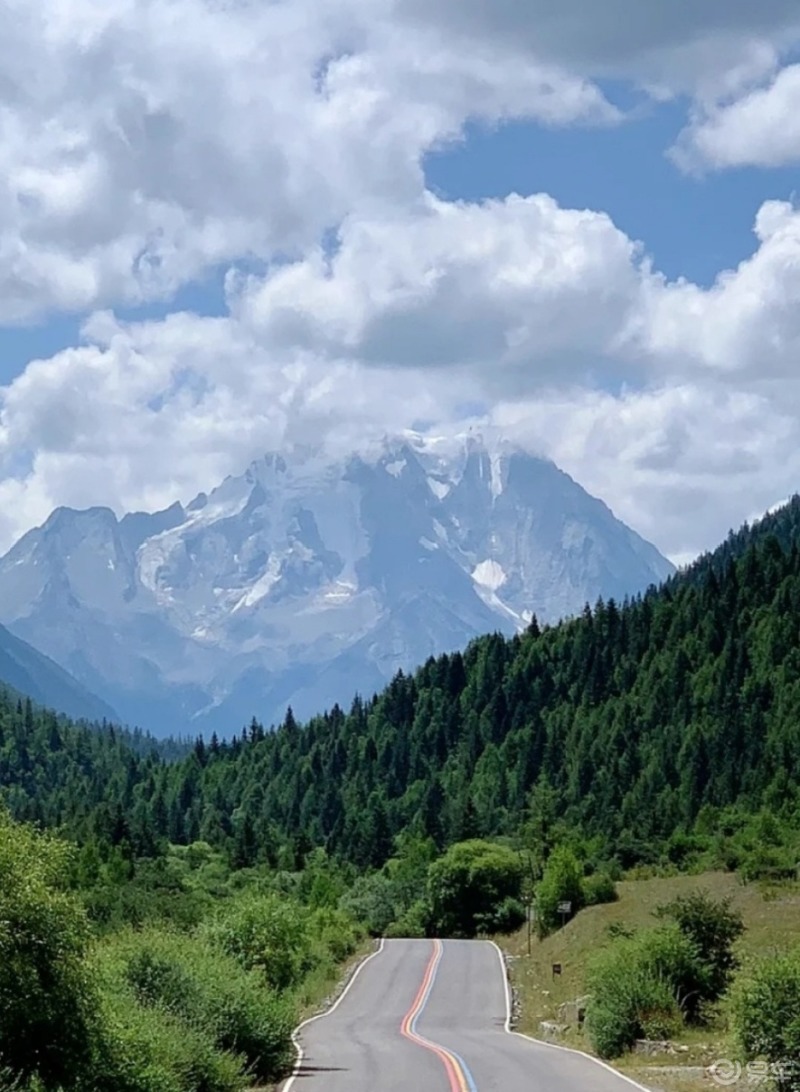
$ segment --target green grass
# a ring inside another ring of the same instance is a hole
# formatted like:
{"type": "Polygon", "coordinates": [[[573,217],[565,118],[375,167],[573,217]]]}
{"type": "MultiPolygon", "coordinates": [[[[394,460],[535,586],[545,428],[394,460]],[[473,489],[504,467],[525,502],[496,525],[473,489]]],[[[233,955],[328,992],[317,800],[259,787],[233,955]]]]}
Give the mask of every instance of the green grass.
{"type": "MultiPolygon", "coordinates": [[[[757,885],[744,885],[730,873],[706,873],[620,882],[618,888],[620,899],[615,903],[587,908],[563,928],[541,942],[533,934],[529,956],[526,928],[500,942],[502,948],[512,957],[511,976],[521,1004],[519,1031],[542,1039],[541,1021],[560,1023],[559,1006],[586,994],[585,975],[590,957],[613,941],[609,928],[619,924],[627,929],[644,929],[656,925],[653,910],[678,896],[702,887],[716,898],[730,897],[734,907],[741,912],[747,929],[736,948],[743,962],[778,949],[800,945],[800,883],[766,889],[757,885]],[[562,975],[553,978],[552,964],[561,963],[562,975]]],[[[723,1012],[710,1028],[685,1030],[674,1042],[684,1049],[680,1053],[649,1057],[630,1056],[619,1062],[619,1068],[649,1088],[673,1092],[720,1087],[696,1069],[730,1055],[732,1049],[723,1012]]],[[[571,1028],[556,1041],[590,1052],[590,1047],[580,1030],[571,1028]]]]}
{"type": "Polygon", "coordinates": [[[336,965],[323,965],[308,974],[301,985],[295,992],[300,1007],[301,1019],[304,1020],[326,1008],[326,1003],[347,979],[361,961],[375,950],[375,940],[369,939],[363,941],[345,963],[336,965]]]}

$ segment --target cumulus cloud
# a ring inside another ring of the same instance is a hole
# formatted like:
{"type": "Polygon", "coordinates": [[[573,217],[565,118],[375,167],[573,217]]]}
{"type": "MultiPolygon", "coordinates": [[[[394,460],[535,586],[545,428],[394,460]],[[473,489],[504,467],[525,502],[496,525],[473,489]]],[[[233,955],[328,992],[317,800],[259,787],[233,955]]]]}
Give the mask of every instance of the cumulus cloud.
{"type": "Polygon", "coordinates": [[[688,170],[720,169],[745,166],[778,167],[800,162],[800,64],[791,64],[778,71],[768,85],[750,88],[740,96],[697,110],[690,124],[682,134],[672,154],[678,165],[688,170]]]}
{"type": "Polygon", "coordinates": [[[758,253],[707,289],[684,282],[669,283],[652,270],[638,247],[604,215],[565,209],[540,195],[470,206],[429,199],[415,211],[386,218],[352,217],[344,223],[335,255],[320,252],[257,277],[231,279],[229,316],[215,319],[177,313],[160,322],[121,323],[110,312],[98,313],[84,327],[85,344],[33,364],[5,391],[0,419],[0,449],[7,475],[2,488],[5,542],[58,503],[109,503],[120,509],[153,507],[193,495],[267,450],[314,439],[343,451],[420,422],[455,429],[466,413],[477,413],[534,449],[551,456],[675,557],[712,543],[742,518],[741,497],[748,497],[748,512],[791,491],[798,472],[800,386],[794,375],[798,334],[795,280],[800,263],[800,213],[781,203],[767,203],[758,215],[758,253]]]}
{"type": "Polygon", "coordinates": [[[393,35],[384,0],[334,0],[322,7],[307,0],[218,5],[207,0],[121,0],[111,5],[91,0],[46,0],[41,4],[2,0],[0,80],[0,321],[24,320],[48,310],[82,310],[105,304],[165,298],[212,266],[250,258],[300,254],[355,207],[385,207],[412,202],[425,190],[420,159],[431,146],[457,135],[469,117],[531,116],[553,123],[614,121],[615,112],[592,84],[546,63],[507,57],[485,42],[459,51],[428,29],[393,35]]]}
{"type": "Polygon", "coordinates": [[[86,344],[33,363],[4,391],[0,419],[0,547],[6,547],[29,526],[42,522],[58,503],[79,507],[103,504],[118,510],[154,510],[180,499],[185,502],[265,452],[324,440],[331,451],[352,451],[406,423],[456,416],[462,399],[478,397],[467,379],[456,390],[435,379],[365,370],[354,360],[324,361],[298,348],[268,349],[236,321],[179,313],[155,323],[119,323],[109,312],[95,315],[84,328],[86,344]]]}
{"type": "Polygon", "coordinates": [[[674,373],[699,368],[745,381],[789,380],[795,377],[800,349],[800,312],[796,304],[800,294],[800,211],[787,202],[768,201],[759,209],[754,228],[759,245],[754,255],[740,264],[736,270],[723,272],[709,291],[684,281],[671,285],[651,284],[647,306],[640,317],[638,347],[662,362],[674,373]]]}
{"type": "Polygon", "coordinates": [[[330,261],[320,252],[300,263],[283,267],[264,279],[250,278],[237,286],[230,299],[236,317],[270,346],[301,345],[327,359],[353,355],[367,365],[435,368],[472,365],[505,383],[540,386],[562,368],[565,354],[592,366],[614,351],[615,341],[637,300],[642,277],[639,249],[605,214],[564,209],[545,194],[476,204],[442,202],[429,195],[418,209],[386,219],[351,216],[341,227],[336,254],[330,261]]]}
{"type": "Polygon", "coordinates": [[[787,392],[730,391],[720,385],[684,384],[613,394],[576,388],[547,392],[536,399],[495,405],[491,421],[507,436],[550,457],[596,495],[603,497],[623,520],[660,546],[677,565],[691,561],[700,550],[712,548],[733,528],[762,513],[780,497],[792,496],[800,479],[800,425],[797,414],[799,383],[792,383],[793,404],[781,403],[787,392]]]}

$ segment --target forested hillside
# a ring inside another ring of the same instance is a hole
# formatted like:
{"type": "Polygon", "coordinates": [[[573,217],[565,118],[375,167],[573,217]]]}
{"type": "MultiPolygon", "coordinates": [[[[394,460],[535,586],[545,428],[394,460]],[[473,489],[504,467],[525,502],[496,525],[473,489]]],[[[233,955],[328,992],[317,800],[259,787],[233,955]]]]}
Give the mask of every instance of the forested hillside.
{"type": "Polygon", "coordinates": [[[0,715],[0,780],[13,815],[62,826],[79,837],[102,836],[122,845],[133,855],[145,855],[165,840],[179,844],[204,839],[240,863],[300,861],[316,845],[361,867],[379,865],[390,855],[394,837],[406,829],[432,838],[440,848],[469,836],[513,835],[535,828],[539,839],[552,839],[555,824],[594,841],[595,853],[628,865],[668,850],[676,859],[691,848],[691,836],[735,832],[737,821],[728,811],[753,815],[764,807],[790,827],[795,826],[800,755],[800,502],[795,501],[754,528],[746,529],[663,587],[625,604],[599,603],[575,621],[514,638],[487,636],[460,653],[430,661],[413,676],[399,675],[380,696],[355,700],[348,713],[336,708],[300,727],[291,716],[273,733],[256,723],[232,742],[198,742],[186,759],[169,764],[117,733],[74,728],[8,702],[0,715]]]}
{"type": "Polygon", "coordinates": [[[608,851],[632,862],[681,832],[716,830],[718,810],[733,807],[754,813],[767,804],[773,813],[795,817],[800,755],[800,553],[794,540],[786,550],[775,534],[743,538],[739,558],[711,559],[665,587],[629,604],[599,603],[575,622],[516,638],[486,637],[462,653],[427,663],[414,677],[398,677],[376,701],[356,702],[347,716],[336,710],[300,730],[290,721],[275,734],[218,754],[199,753],[179,774],[189,804],[188,826],[219,821],[214,813],[225,801],[241,808],[241,823],[252,823],[258,846],[269,846],[274,827],[285,835],[301,832],[310,845],[320,843],[363,864],[380,862],[394,833],[416,824],[441,846],[469,835],[512,834],[527,822],[560,821],[608,844],[608,851]]]}

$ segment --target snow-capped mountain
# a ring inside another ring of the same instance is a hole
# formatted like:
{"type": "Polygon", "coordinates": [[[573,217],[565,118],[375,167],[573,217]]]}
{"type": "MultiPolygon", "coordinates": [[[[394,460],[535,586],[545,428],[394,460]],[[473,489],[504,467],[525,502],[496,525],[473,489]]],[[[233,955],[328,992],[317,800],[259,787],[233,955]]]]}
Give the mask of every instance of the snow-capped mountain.
{"type": "Polygon", "coordinates": [[[554,465],[504,445],[493,449],[472,437],[455,445],[409,437],[387,444],[372,456],[330,462],[318,454],[269,455],[184,507],[178,504],[158,514],[130,514],[119,520],[110,509],[56,510],[42,527],[27,533],[0,561],[0,621],[51,657],[125,717],[155,732],[236,731],[255,714],[266,723],[280,717],[289,703],[301,717],[380,688],[399,669],[411,669],[431,655],[463,647],[473,636],[498,629],[510,634],[525,626],[533,613],[546,622],[576,613],[599,596],[622,598],[668,576],[673,568],[662,556],[554,465]]]}

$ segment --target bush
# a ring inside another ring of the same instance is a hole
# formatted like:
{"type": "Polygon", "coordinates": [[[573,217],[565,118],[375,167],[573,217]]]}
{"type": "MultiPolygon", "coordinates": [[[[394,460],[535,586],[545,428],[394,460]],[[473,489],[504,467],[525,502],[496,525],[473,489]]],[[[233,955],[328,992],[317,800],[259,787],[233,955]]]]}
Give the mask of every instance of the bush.
{"type": "Polygon", "coordinates": [[[591,1000],[587,1012],[587,1028],[596,1050],[604,1057],[613,1057],[631,1048],[638,1038],[667,1038],[679,1026],[684,1015],[707,990],[704,967],[695,945],[674,923],[616,943],[591,964],[588,979],[591,1000]]]}
{"type": "Polygon", "coordinates": [[[426,900],[419,900],[414,903],[394,922],[387,927],[386,934],[387,938],[424,938],[432,931],[431,924],[431,910],[426,900]]]}
{"type": "Polygon", "coordinates": [[[598,957],[590,967],[587,981],[591,996],[587,1007],[586,1028],[594,1048],[602,1058],[614,1058],[631,1049],[638,1038],[668,1038],[680,1022],[680,1014],[669,982],[655,973],[653,967],[647,965],[632,944],[618,946],[598,957]]]}
{"type": "Polygon", "coordinates": [[[561,903],[571,902],[571,917],[585,905],[585,897],[582,868],[575,855],[569,848],[563,846],[555,849],[548,861],[541,881],[536,890],[537,928],[540,937],[543,938],[560,926],[563,920],[558,908],[561,903]]]}
{"type": "Polygon", "coordinates": [[[317,962],[314,950],[309,911],[297,902],[274,895],[264,896],[245,894],[227,905],[215,919],[204,927],[204,932],[213,945],[239,960],[244,968],[258,970],[270,986],[282,991],[297,986],[317,962]]]}
{"type": "Polygon", "coordinates": [[[780,1087],[788,1091],[795,1092],[800,1088],[800,950],[764,959],[738,981],[732,999],[733,1027],[743,1052],[749,1059],[764,1058],[768,1063],[789,1065],[780,1087]]]}
{"type": "Polygon", "coordinates": [[[91,1077],[85,1087],[85,1092],[199,1092],[239,1092],[249,1084],[244,1072],[243,1060],[215,1049],[203,1032],[191,1027],[164,1009],[147,1007],[138,1003],[134,995],[118,981],[104,991],[103,1004],[105,1043],[96,1057],[91,1077]]]}
{"type": "Polygon", "coordinates": [[[759,845],[749,851],[743,851],[737,863],[738,874],[744,883],[752,883],[758,881],[785,882],[795,880],[797,876],[797,866],[795,856],[787,848],[764,845],[759,845]]]}
{"type": "Polygon", "coordinates": [[[509,934],[519,929],[526,919],[526,909],[521,900],[509,897],[503,900],[492,912],[485,916],[477,915],[476,920],[479,933],[486,935],[492,933],[509,934]]]}
{"type": "Polygon", "coordinates": [[[345,895],[341,898],[339,906],[355,919],[363,923],[373,937],[383,936],[397,914],[395,891],[395,885],[389,877],[381,873],[359,877],[345,895]]]}
{"type": "Polygon", "coordinates": [[[508,900],[519,900],[524,870],[517,854],[504,846],[476,839],[452,845],[444,855],[430,865],[428,873],[428,888],[432,917],[432,927],[443,936],[474,937],[478,931],[501,932],[508,915],[508,900]]]}
{"type": "Polygon", "coordinates": [[[266,989],[258,972],[245,970],[234,958],[215,950],[198,938],[149,930],[138,934],[124,934],[104,944],[101,960],[110,995],[117,996],[122,992],[132,996],[140,1006],[168,1015],[189,1028],[201,1031],[204,1040],[218,1053],[241,1057],[254,1077],[264,1081],[273,1080],[282,1074],[291,1056],[291,1031],[297,1019],[293,1004],[266,989]]]}
{"type": "Polygon", "coordinates": [[[586,906],[614,903],[618,899],[618,893],[613,879],[606,873],[597,873],[583,880],[584,901],[586,906]]]}
{"type": "Polygon", "coordinates": [[[0,1068],[24,1080],[38,1076],[47,1088],[72,1083],[90,1061],[95,1046],[100,1005],[85,958],[89,939],[87,920],[78,902],[63,890],[69,871],[71,849],[62,842],[15,823],[0,811],[0,1068]]]}
{"type": "Polygon", "coordinates": [[[698,890],[658,908],[657,915],[671,918],[694,946],[700,969],[698,989],[687,1009],[687,1016],[693,1020],[698,1018],[703,1003],[717,1001],[729,987],[734,972],[738,966],[738,960],[734,952],[734,945],[744,931],[744,924],[740,913],[732,909],[729,900],[716,900],[706,891],[698,890]]]}
{"type": "Polygon", "coordinates": [[[313,912],[309,920],[310,933],[313,938],[314,947],[318,950],[320,960],[336,964],[341,963],[354,953],[365,936],[365,931],[345,910],[323,907],[313,912]]]}

